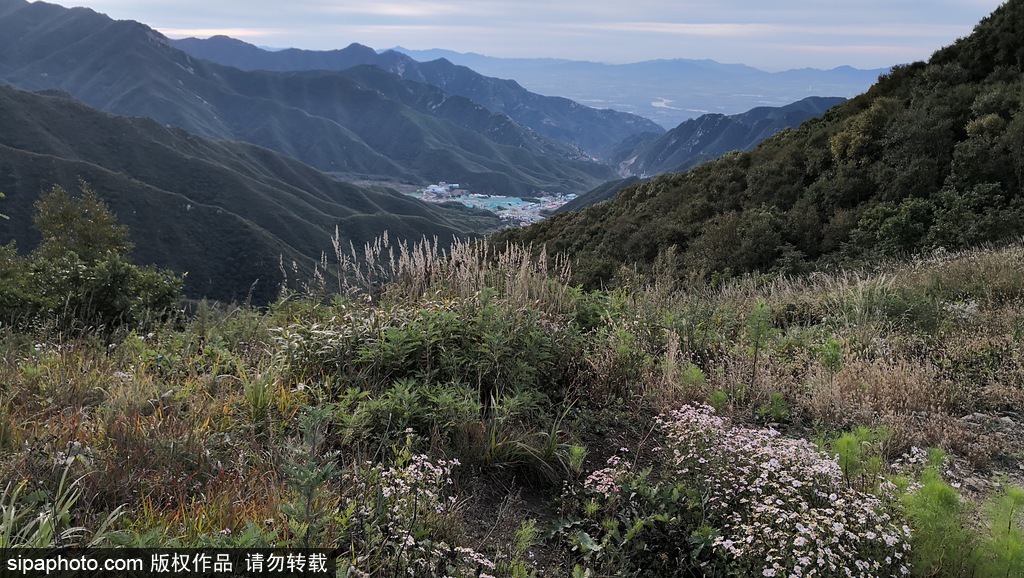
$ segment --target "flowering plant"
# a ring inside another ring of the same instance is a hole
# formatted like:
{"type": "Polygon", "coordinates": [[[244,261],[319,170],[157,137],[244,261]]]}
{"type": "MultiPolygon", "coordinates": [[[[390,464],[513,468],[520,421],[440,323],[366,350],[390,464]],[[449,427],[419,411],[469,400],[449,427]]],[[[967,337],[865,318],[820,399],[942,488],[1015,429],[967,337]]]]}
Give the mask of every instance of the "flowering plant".
{"type": "Polygon", "coordinates": [[[490,577],[496,566],[488,557],[470,548],[459,546],[454,543],[459,501],[452,493],[452,469],[460,465],[458,460],[432,460],[423,455],[410,453],[408,447],[400,452],[396,464],[388,468],[378,464],[363,471],[357,490],[362,502],[355,505],[352,512],[358,534],[353,540],[362,543],[362,548],[352,547],[353,559],[349,562],[354,575],[386,575],[399,574],[412,577],[444,576],[453,578],[490,577]]]}
{"type": "Polygon", "coordinates": [[[700,489],[702,516],[719,531],[712,541],[717,564],[723,562],[731,571],[764,576],[856,576],[901,575],[909,573],[908,563],[910,528],[895,518],[878,497],[848,488],[836,459],[823,454],[810,442],[785,438],[772,429],[754,429],[729,425],[708,406],[684,406],[657,421],[666,435],[670,468],[686,485],[700,489]]]}

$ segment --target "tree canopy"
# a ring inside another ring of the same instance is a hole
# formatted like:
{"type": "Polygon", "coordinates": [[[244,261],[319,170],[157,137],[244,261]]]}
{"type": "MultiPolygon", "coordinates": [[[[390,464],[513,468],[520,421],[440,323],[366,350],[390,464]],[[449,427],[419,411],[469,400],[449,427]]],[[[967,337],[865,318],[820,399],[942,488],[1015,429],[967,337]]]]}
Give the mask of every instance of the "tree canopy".
{"type": "Polygon", "coordinates": [[[0,323],[8,325],[51,327],[58,330],[92,330],[112,331],[124,326],[138,328],[167,317],[179,297],[182,280],[169,271],[137,266],[131,263],[128,254],[132,247],[127,228],[117,224],[116,216],[86,183],[79,182],[80,197],[73,197],[59,184],[40,195],[33,220],[42,237],[40,245],[27,256],[20,256],[13,244],[0,247],[0,323]]]}

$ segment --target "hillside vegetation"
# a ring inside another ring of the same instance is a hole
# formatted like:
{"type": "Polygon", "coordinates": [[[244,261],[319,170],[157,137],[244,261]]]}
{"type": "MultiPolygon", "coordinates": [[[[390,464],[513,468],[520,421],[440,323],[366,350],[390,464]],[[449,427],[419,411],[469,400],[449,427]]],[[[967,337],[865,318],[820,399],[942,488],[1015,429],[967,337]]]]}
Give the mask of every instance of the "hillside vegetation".
{"type": "Polygon", "coordinates": [[[282,281],[297,268],[306,279],[336,234],[340,243],[360,247],[387,229],[395,239],[416,240],[428,235],[449,243],[455,236],[485,233],[501,226],[495,215],[456,206],[429,205],[389,189],[361,187],[341,182],[293,159],[244,143],[211,140],[166,127],[148,119],[118,117],[98,112],[62,94],[33,94],[0,85],[0,173],[0,190],[8,195],[0,203],[0,212],[11,217],[0,226],[0,244],[13,242],[24,253],[35,248],[40,238],[32,227],[33,208],[40,192],[58,185],[74,192],[80,179],[86,181],[130,229],[134,245],[131,260],[187,273],[184,290],[189,297],[266,303],[276,298],[282,281]]]}
{"type": "Polygon", "coordinates": [[[807,120],[821,116],[829,109],[846,100],[838,97],[811,97],[780,107],[757,107],[737,115],[707,114],[685,121],[665,134],[642,140],[638,143],[629,142],[620,144],[608,160],[619,169],[619,175],[652,175],[669,172],[682,172],[732,151],[750,150],[764,140],[788,128],[795,128],[807,120]]]}
{"type": "Polygon", "coordinates": [[[937,248],[956,249],[1024,234],[1024,2],[1010,0],[979,24],[971,36],[937,52],[929,62],[896,67],[867,92],[828,111],[821,120],[813,120],[769,139],[749,153],[733,154],[681,174],[660,177],[622,191],[615,200],[575,214],[562,214],[530,228],[503,237],[563,251],[580,261],[576,278],[590,286],[610,280],[623,264],[647,272],[674,247],[673,269],[680,278],[763,271],[801,272],[837,263],[854,263],[937,248]]]}
{"type": "MultiPolygon", "coordinates": [[[[288,294],[265,310],[207,304],[187,318],[155,301],[138,321],[92,324],[74,308],[39,309],[29,324],[0,326],[0,472],[7,481],[0,541],[5,546],[90,544],[140,546],[323,546],[337,548],[343,568],[372,576],[653,576],[815,575],[1020,576],[1024,572],[1020,449],[1024,439],[1024,245],[941,254],[868,273],[855,271],[772,281],[750,276],[714,287],[676,285],[668,275],[612,291],[585,291],[571,285],[567,261],[515,248],[463,242],[444,253],[431,243],[395,247],[382,238],[361,257],[335,254],[346,275],[312,279],[305,294],[288,294]]],[[[107,259],[124,249],[104,218],[91,234],[45,245],[39,259],[90,253],[84,240],[109,238],[107,259]]],[[[69,202],[58,194],[39,206],[38,224],[45,228],[50,216],[69,202]]],[[[7,276],[27,266],[8,255],[7,276]]],[[[31,284],[21,295],[5,293],[4,304],[31,296],[31,284]]],[[[108,296],[95,293],[89,303],[107,303],[108,296]]]]}

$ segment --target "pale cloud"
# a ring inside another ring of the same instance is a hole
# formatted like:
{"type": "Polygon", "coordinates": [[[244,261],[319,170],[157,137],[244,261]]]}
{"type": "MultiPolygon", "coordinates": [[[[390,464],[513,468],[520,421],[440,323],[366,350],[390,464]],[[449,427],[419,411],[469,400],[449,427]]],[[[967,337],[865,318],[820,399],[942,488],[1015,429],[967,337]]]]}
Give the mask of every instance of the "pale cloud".
{"type": "Polygon", "coordinates": [[[419,2],[415,3],[403,2],[360,2],[351,4],[341,3],[324,5],[318,11],[324,14],[335,15],[365,15],[404,18],[432,18],[466,14],[466,7],[455,3],[419,2]]]}

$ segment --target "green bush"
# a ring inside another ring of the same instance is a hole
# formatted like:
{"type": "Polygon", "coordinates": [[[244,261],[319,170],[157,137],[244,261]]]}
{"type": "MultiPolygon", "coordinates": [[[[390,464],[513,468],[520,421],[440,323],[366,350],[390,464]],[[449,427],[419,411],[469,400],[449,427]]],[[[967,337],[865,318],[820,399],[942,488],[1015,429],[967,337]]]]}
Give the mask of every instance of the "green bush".
{"type": "Polygon", "coordinates": [[[828,445],[829,453],[837,456],[837,460],[847,484],[851,487],[859,489],[871,489],[876,486],[883,471],[884,446],[889,436],[888,432],[881,428],[874,428],[858,427],[852,431],[842,434],[831,441],[828,445]]]}
{"type": "Polygon", "coordinates": [[[931,465],[922,473],[919,488],[905,496],[903,500],[907,515],[913,527],[913,532],[911,536],[913,571],[916,576],[966,576],[971,574],[972,561],[970,553],[974,551],[975,539],[967,526],[967,508],[956,489],[942,479],[938,471],[938,466],[942,460],[941,455],[933,454],[930,459],[931,465]]]}
{"type": "Polygon", "coordinates": [[[2,248],[0,254],[0,322],[23,327],[33,324],[51,325],[58,330],[98,330],[110,332],[122,327],[141,329],[167,318],[180,297],[181,279],[170,272],[135,266],[126,256],[131,247],[126,228],[116,224],[115,216],[85,183],[81,183],[81,198],[73,198],[59,185],[41,195],[34,221],[42,236],[42,244],[27,257],[20,257],[11,246],[2,248]]]}
{"type": "Polygon", "coordinates": [[[1024,577],[1024,488],[1007,485],[986,504],[987,531],[979,544],[979,555],[981,575],[988,576],[1024,577]]]}
{"type": "Polygon", "coordinates": [[[700,520],[689,507],[690,497],[683,485],[672,480],[654,481],[651,469],[638,471],[624,456],[616,455],[608,459],[607,466],[590,474],[581,486],[564,497],[574,514],[557,528],[558,537],[572,550],[573,562],[582,571],[590,571],[599,576],[691,576],[696,569],[691,538],[700,520]]]}

